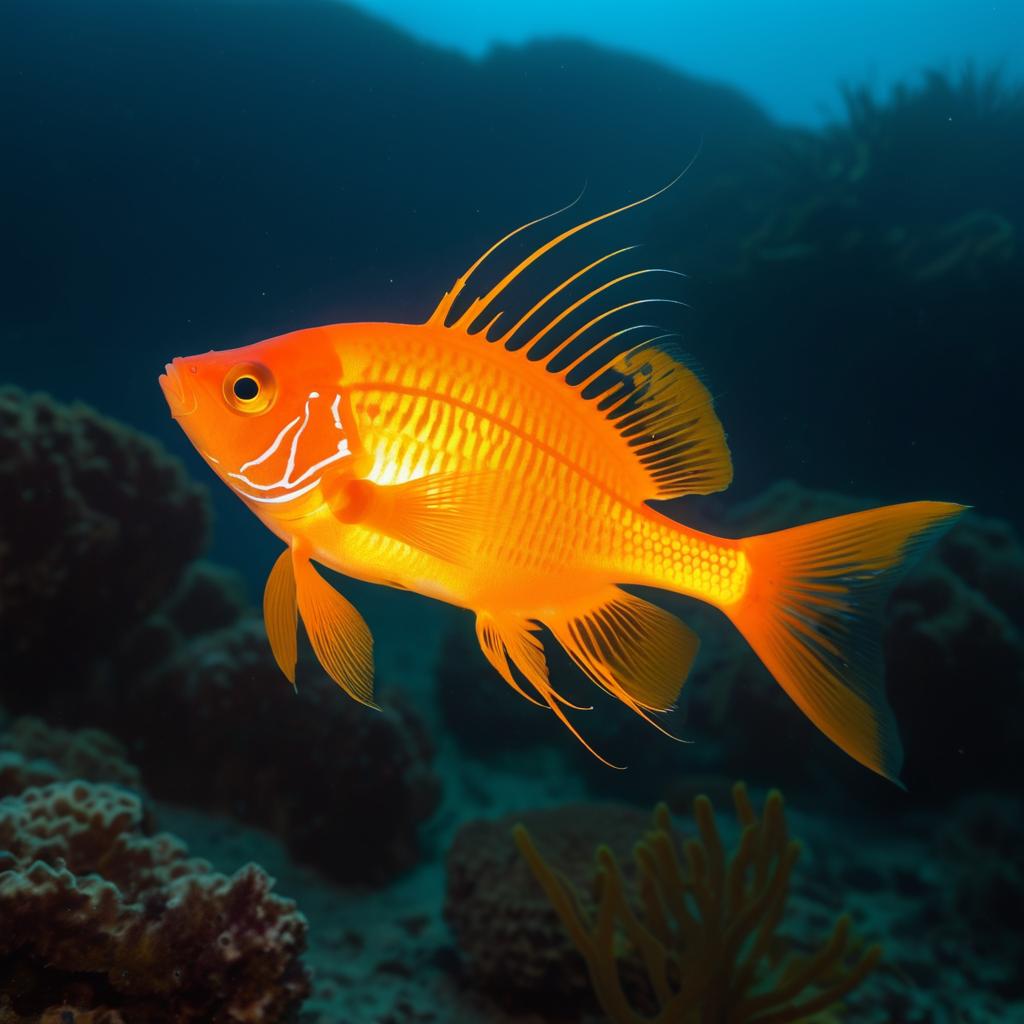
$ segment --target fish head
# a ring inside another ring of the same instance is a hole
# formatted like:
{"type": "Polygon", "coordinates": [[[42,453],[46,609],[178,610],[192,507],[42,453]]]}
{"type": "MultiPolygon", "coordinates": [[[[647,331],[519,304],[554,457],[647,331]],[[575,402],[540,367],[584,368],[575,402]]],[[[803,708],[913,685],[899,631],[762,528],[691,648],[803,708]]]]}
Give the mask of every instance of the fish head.
{"type": "Polygon", "coordinates": [[[331,333],[316,327],[242,347],[177,358],[168,363],[159,381],[171,413],[202,457],[230,488],[254,507],[287,513],[289,504],[317,489],[326,472],[335,475],[352,461],[357,446],[341,382],[341,361],[331,333]]]}

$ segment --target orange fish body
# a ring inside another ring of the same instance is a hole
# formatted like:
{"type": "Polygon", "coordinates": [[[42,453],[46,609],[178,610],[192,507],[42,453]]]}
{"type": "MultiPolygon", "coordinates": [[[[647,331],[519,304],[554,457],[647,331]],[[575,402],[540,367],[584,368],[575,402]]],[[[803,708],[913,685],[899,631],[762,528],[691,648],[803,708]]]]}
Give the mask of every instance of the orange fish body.
{"type": "Polygon", "coordinates": [[[612,287],[647,270],[620,275],[568,303],[562,295],[622,249],[585,266],[504,328],[494,312],[508,285],[551,249],[616,210],[567,230],[535,251],[481,297],[456,311],[468,281],[495,246],[471,267],[424,325],[346,324],[308,329],[234,350],[175,360],[160,379],[172,413],[217,474],[287,546],[270,573],[263,612],[275,659],[294,683],[299,616],[323,667],[352,697],[372,701],[372,640],[357,611],[314,569],[314,561],[353,578],[401,587],[475,611],[480,646],[500,675],[523,696],[548,706],[579,737],[549,679],[538,630],[545,626],[588,677],[647,719],[674,705],[700,642],[675,616],[621,589],[621,584],[657,587],[703,599],[729,615],[795,701],[830,738],[867,766],[891,778],[899,772],[900,746],[878,672],[878,641],[866,627],[907,556],[956,519],[964,507],[935,501],[898,505],[740,541],[717,538],[684,527],[649,507],[648,501],[722,490],[732,479],[730,454],[709,393],[655,329],[638,325],[608,334],[604,321],[641,301],[591,313],[612,287]]]}

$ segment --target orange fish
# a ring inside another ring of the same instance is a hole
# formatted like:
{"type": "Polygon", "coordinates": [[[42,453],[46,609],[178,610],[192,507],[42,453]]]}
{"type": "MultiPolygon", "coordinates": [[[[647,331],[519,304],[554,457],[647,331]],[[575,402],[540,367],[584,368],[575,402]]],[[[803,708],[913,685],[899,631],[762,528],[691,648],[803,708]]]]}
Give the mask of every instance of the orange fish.
{"type": "Polygon", "coordinates": [[[497,673],[522,696],[548,707],[585,744],[566,713],[571,706],[551,685],[539,632],[544,626],[590,679],[647,720],[673,706],[697,652],[699,639],[683,622],[620,585],[656,587],[702,599],[725,612],[799,707],[842,749],[872,770],[895,780],[901,764],[901,741],[884,695],[877,616],[904,563],[953,523],[966,507],[941,501],[900,504],[738,540],[706,535],[667,518],[647,502],[721,491],[733,478],[730,454],[710,394],[665,336],[644,324],[609,330],[610,319],[653,299],[608,303],[613,287],[653,270],[635,270],[595,281],[624,248],[591,261],[515,317],[504,313],[513,283],[547,253],[591,225],[655,198],[651,196],[573,226],[547,241],[475,298],[470,286],[499,247],[540,220],[512,231],[474,262],[424,324],[354,323],[309,328],[240,348],[173,360],[159,379],[173,416],[217,475],[287,545],[271,571],[264,594],[265,625],[276,662],[294,685],[299,615],[322,667],[353,699],[372,704],[372,636],[357,610],[324,579],[313,563],[359,579],[407,589],[475,611],[478,642],[497,673]]]}

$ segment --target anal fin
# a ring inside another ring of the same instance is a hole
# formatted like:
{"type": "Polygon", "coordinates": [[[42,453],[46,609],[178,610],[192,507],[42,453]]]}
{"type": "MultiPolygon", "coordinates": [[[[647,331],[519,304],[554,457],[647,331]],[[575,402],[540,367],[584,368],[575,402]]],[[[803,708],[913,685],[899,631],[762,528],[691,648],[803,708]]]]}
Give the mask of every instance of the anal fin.
{"type": "Polygon", "coordinates": [[[373,671],[372,638],[369,628],[357,610],[322,577],[304,554],[293,550],[292,560],[298,608],[312,646],[321,665],[330,677],[354,699],[368,706],[373,706],[373,671]]]}
{"type": "Polygon", "coordinates": [[[599,754],[583,737],[569,719],[565,709],[590,710],[573,704],[556,692],[551,685],[542,644],[536,634],[538,627],[528,620],[512,615],[494,615],[480,611],[477,618],[477,636],[485,656],[502,677],[517,693],[534,703],[541,704],[527,693],[515,678],[513,666],[533,688],[544,703],[552,710],[562,723],[591,754],[610,767],[617,767],[599,754]]]}
{"type": "Polygon", "coordinates": [[[699,637],[673,615],[644,600],[614,587],[609,587],[566,609],[560,617],[545,617],[545,623],[573,660],[589,678],[658,728],[665,731],[649,713],[669,710],[675,703],[699,649],[699,637]]]}

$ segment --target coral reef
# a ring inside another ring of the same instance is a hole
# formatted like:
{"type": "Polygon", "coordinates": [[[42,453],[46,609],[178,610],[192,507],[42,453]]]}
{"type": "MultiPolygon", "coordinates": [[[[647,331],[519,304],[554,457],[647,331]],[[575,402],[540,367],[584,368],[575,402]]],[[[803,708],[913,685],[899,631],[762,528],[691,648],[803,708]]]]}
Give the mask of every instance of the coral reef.
{"type": "Polygon", "coordinates": [[[736,814],[743,831],[737,850],[728,858],[708,798],[697,797],[693,810],[701,838],[688,840],[680,849],[665,805],[655,811],[654,828],[635,848],[641,913],[632,910],[617,857],[605,846],[597,850],[596,909],[584,910],[574,890],[540,855],[525,826],[514,829],[516,842],[577,948],[583,953],[598,1000],[609,1018],[619,1024],[706,1022],[716,1020],[783,1023],[809,1020],[833,1007],[863,981],[882,955],[878,946],[859,952],[850,934],[850,918],[841,916],[828,939],[811,956],[792,952],[779,931],[787,900],[790,875],[800,853],[800,844],[788,837],[781,796],[775,791],[768,796],[761,819],[757,818],[744,787],[738,783],[733,792],[736,814]],[[641,1012],[625,992],[621,975],[623,949],[641,957],[658,1008],[653,1017],[641,1012]]]}
{"type": "MultiPolygon", "coordinates": [[[[80,404],[63,405],[44,395],[0,388],[0,476],[17,500],[4,500],[0,513],[0,622],[5,638],[5,676],[10,679],[48,672],[54,684],[65,675],[80,686],[89,668],[114,642],[118,633],[142,621],[173,589],[187,564],[199,553],[206,541],[208,514],[203,490],[188,481],[179,463],[147,437],[80,404]]],[[[11,707],[23,707],[42,696],[24,684],[4,694],[11,707]]]]}
{"type": "Polygon", "coordinates": [[[271,893],[272,882],[260,868],[250,864],[229,878],[215,872],[207,862],[189,858],[184,844],[168,834],[146,835],[146,811],[137,795],[119,787],[76,780],[35,785],[0,800],[0,991],[0,1021],[65,1021],[224,1022],[276,1022],[284,1019],[307,996],[309,981],[300,959],[305,943],[305,921],[291,902],[271,893]]]}
{"type": "Polygon", "coordinates": [[[51,727],[38,718],[26,716],[5,724],[0,710],[0,797],[15,795],[32,786],[43,786],[59,781],[75,779],[97,782],[110,782],[135,790],[141,789],[141,779],[137,768],[127,760],[125,750],[112,736],[100,730],[88,729],[75,732],[51,727]]]}

